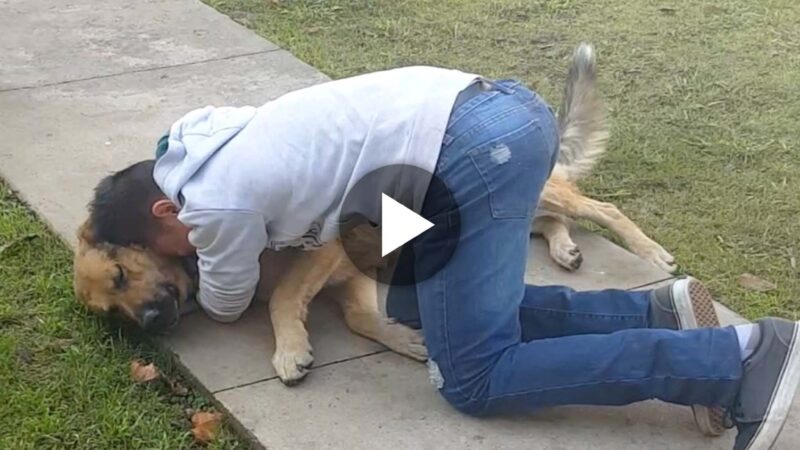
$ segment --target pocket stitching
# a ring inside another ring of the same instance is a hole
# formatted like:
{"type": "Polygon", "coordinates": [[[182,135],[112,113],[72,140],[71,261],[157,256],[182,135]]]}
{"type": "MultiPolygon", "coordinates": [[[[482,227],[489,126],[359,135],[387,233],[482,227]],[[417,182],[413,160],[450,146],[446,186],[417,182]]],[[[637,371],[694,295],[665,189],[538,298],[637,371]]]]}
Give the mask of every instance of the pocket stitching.
{"type": "Polygon", "coordinates": [[[523,134],[529,130],[533,131],[536,130],[542,131],[541,122],[537,119],[531,121],[515,130],[495,138],[488,142],[472,149],[466,153],[469,157],[486,187],[493,218],[498,219],[518,219],[527,217],[530,212],[520,213],[497,208],[494,200],[495,196],[494,192],[495,188],[484,171],[477,159],[479,153],[495,146],[501,141],[506,140],[512,140],[523,134]]]}

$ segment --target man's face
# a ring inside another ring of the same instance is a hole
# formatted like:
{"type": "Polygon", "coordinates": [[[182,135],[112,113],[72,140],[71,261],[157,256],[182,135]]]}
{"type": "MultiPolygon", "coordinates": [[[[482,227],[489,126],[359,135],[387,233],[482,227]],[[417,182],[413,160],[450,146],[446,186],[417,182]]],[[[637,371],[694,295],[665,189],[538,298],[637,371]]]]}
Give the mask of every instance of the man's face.
{"type": "Polygon", "coordinates": [[[152,212],[158,223],[158,231],[147,246],[160,255],[167,256],[183,257],[193,255],[196,250],[190,243],[188,235],[191,230],[178,219],[179,208],[173,203],[167,199],[160,199],[152,207],[152,212]]]}
{"type": "Polygon", "coordinates": [[[166,256],[184,257],[193,255],[196,250],[189,241],[188,235],[191,230],[175,218],[174,220],[166,219],[161,219],[160,230],[149,246],[153,251],[161,255],[166,256]]]}

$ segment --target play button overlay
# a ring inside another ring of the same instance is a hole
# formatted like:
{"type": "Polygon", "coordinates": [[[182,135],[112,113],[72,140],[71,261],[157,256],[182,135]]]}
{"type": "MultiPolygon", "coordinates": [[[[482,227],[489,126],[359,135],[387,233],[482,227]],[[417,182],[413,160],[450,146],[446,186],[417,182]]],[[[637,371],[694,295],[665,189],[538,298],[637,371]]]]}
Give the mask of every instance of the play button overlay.
{"type": "Polygon", "coordinates": [[[381,212],[381,256],[384,257],[406,243],[434,226],[434,224],[385,194],[382,193],[381,212]]]}
{"type": "Polygon", "coordinates": [[[406,286],[421,282],[439,272],[452,257],[460,236],[460,217],[456,203],[445,183],[426,170],[410,165],[390,165],[373,170],[362,177],[349,189],[342,204],[339,219],[340,238],[348,258],[359,271],[381,283],[398,286],[406,286]]]}

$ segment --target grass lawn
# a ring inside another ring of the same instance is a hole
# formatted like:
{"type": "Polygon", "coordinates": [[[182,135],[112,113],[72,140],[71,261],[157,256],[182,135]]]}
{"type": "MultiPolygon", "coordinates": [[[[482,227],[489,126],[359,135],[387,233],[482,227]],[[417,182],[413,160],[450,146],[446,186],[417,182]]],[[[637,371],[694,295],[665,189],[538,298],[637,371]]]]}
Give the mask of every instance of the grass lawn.
{"type": "MultiPolygon", "coordinates": [[[[71,252],[59,241],[0,182],[0,406],[0,448],[13,450],[62,448],[99,449],[182,449],[194,446],[185,412],[187,408],[200,409],[209,406],[204,398],[191,392],[175,394],[163,384],[137,385],[131,381],[129,364],[132,357],[153,360],[171,376],[175,376],[169,362],[145,342],[127,338],[104,321],[90,316],[77,305],[72,294],[71,271],[71,252]]],[[[234,439],[226,429],[212,448],[246,447],[234,439]]]]}
{"type": "Polygon", "coordinates": [[[719,2],[692,0],[281,0],[277,5],[267,0],[205,0],[212,5],[335,78],[408,64],[431,64],[463,69],[491,76],[521,78],[555,104],[559,101],[568,56],[576,43],[586,39],[598,48],[601,88],[612,109],[613,128],[609,155],[583,186],[590,195],[616,203],[650,234],[675,254],[683,270],[706,281],[722,301],[746,316],[777,315],[800,318],[800,216],[800,149],[797,126],[800,111],[800,11],[795,0],[728,0],[719,2]],[[750,273],[776,284],[776,289],[763,293],[743,289],[737,282],[742,273],[750,273]]]}

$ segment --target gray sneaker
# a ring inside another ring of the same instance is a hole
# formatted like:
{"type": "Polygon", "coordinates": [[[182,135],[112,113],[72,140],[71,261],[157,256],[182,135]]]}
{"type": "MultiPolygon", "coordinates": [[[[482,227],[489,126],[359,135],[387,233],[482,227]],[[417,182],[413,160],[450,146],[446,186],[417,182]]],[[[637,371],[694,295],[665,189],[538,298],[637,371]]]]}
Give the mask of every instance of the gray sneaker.
{"type": "MultiPolygon", "coordinates": [[[[710,293],[704,285],[694,278],[688,277],[676,281],[669,285],[654,290],[651,295],[651,304],[649,318],[651,328],[663,328],[681,330],[699,328],[719,327],[720,325],[713,303],[713,299],[710,293]]],[[[704,434],[710,436],[720,436],[726,429],[725,412],[724,408],[695,405],[692,408],[695,422],[699,430],[704,434]]]]}
{"type": "Polygon", "coordinates": [[[743,364],[743,375],[739,394],[731,414],[738,431],[733,450],[766,450],[772,447],[777,439],[789,414],[800,380],[800,344],[798,340],[800,329],[800,323],[776,318],[767,318],[756,322],[760,328],[760,340],[754,352],[743,364]]]}

